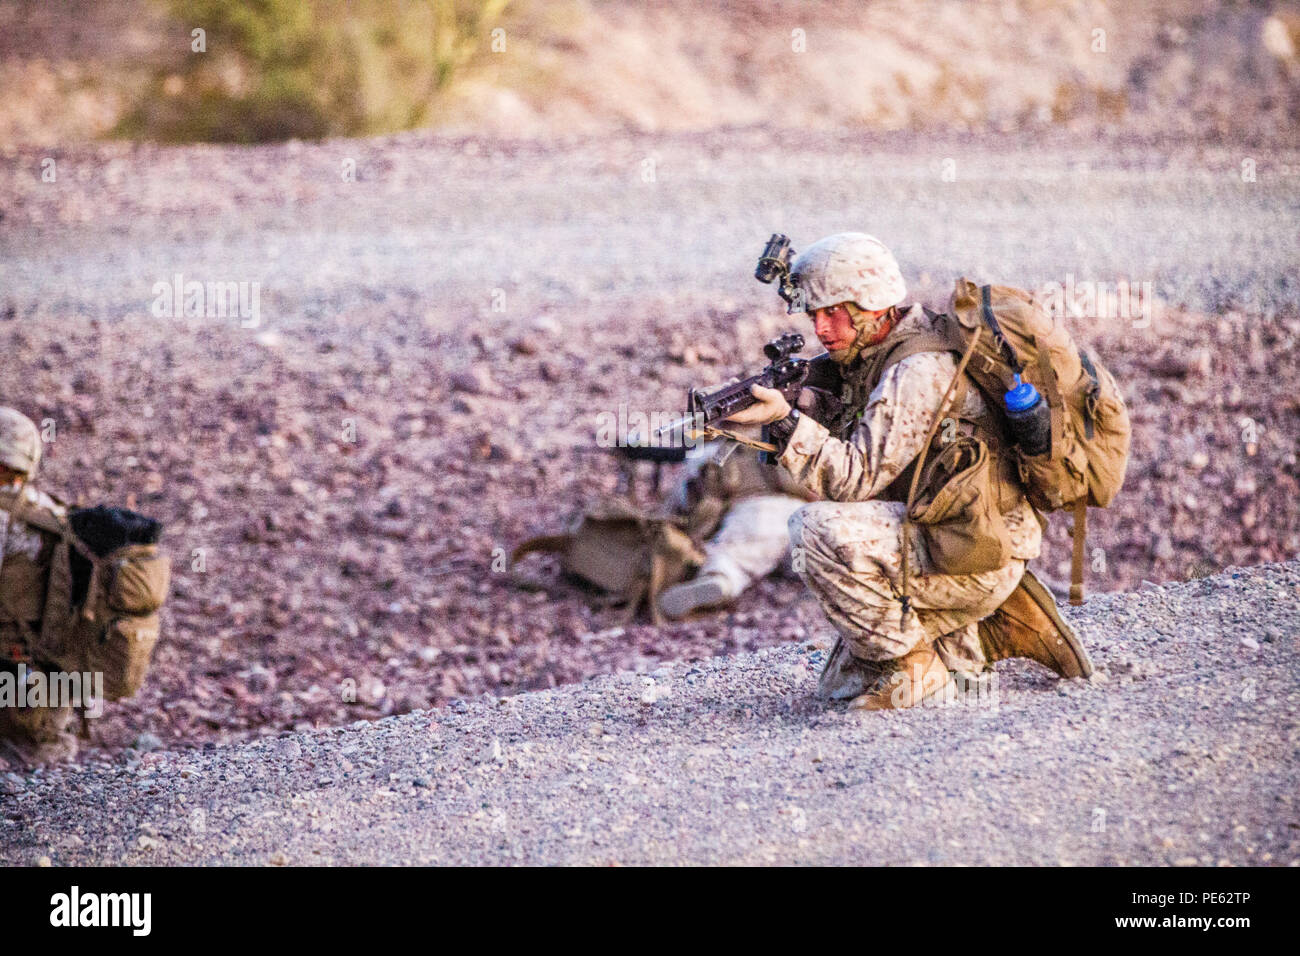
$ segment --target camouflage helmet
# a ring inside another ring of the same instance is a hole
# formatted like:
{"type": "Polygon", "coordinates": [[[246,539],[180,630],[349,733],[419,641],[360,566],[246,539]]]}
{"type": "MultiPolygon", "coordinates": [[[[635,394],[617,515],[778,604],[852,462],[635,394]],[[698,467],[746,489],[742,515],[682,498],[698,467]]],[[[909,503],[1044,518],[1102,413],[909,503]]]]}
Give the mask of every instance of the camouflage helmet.
{"type": "Polygon", "coordinates": [[[791,267],[805,312],[853,301],[862,310],[876,311],[888,308],[901,302],[906,295],[906,287],[895,257],[878,239],[863,233],[850,232],[836,234],[819,240],[798,255],[791,267]]]}
{"type": "Polygon", "coordinates": [[[41,439],[36,425],[26,416],[12,408],[0,407],[0,464],[31,477],[35,474],[41,455],[41,439]]]}

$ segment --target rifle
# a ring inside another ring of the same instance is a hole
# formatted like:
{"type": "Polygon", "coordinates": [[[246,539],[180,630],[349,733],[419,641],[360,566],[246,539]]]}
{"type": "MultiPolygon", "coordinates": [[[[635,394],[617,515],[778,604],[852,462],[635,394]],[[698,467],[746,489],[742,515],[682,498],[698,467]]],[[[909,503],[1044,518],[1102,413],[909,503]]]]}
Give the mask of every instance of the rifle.
{"type": "Polygon", "coordinates": [[[786,332],[766,344],[763,352],[770,362],[763,370],[740,381],[712,389],[704,390],[693,388],[687,392],[687,416],[658,430],[657,436],[681,429],[690,437],[724,437],[767,452],[775,451],[775,446],[765,440],[757,442],[719,427],[721,422],[740,411],[757,403],[750,389],[755,384],[779,390],[793,407],[803,387],[813,387],[837,393],[841,380],[839,370],[826,352],[809,360],[795,356],[804,346],[804,336],[795,332],[786,332]]]}
{"type": "MultiPolygon", "coordinates": [[[[761,450],[760,460],[768,464],[775,447],[766,438],[766,425],[761,440],[757,442],[718,427],[718,423],[756,403],[750,388],[756,384],[780,390],[793,407],[803,387],[812,387],[838,395],[842,380],[838,366],[824,353],[811,359],[802,359],[795,356],[804,348],[804,336],[795,332],[786,332],[763,346],[769,365],[760,372],[741,381],[712,390],[691,389],[687,395],[687,416],[657,431],[659,436],[681,429],[686,437],[724,437],[761,450]]],[[[754,274],[756,279],[765,284],[775,284],[779,295],[786,303],[788,315],[805,311],[805,296],[790,269],[794,253],[790,239],[783,234],[773,233],[761,253],[754,274]]]]}
{"type": "Polygon", "coordinates": [[[646,461],[653,465],[651,493],[657,497],[660,493],[663,466],[679,464],[685,461],[687,449],[684,445],[642,445],[636,442],[636,435],[630,435],[629,444],[611,447],[579,446],[578,451],[614,456],[617,460],[620,479],[620,489],[630,501],[637,501],[637,466],[646,461]]]}

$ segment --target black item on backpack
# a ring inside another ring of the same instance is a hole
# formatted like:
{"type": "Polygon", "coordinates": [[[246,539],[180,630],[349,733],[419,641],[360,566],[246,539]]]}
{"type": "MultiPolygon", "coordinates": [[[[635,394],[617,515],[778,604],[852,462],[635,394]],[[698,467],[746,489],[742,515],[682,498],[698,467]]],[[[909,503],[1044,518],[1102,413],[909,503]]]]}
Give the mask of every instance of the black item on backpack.
{"type": "MultiPolygon", "coordinates": [[[[127,509],[102,506],[74,510],[69,513],[69,523],[76,537],[97,557],[102,557],[128,544],[157,544],[164,527],[161,522],[127,509]]],[[[70,555],[72,575],[72,602],[77,607],[85,599],[92,569],[91,561],[74,549],[70,555]]]]}

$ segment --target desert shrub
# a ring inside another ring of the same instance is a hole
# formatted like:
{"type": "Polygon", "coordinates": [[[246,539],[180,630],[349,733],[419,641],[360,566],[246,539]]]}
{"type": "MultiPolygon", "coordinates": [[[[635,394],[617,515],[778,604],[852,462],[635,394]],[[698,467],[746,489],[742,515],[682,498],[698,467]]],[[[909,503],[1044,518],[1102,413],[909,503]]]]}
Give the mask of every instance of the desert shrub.
{"type": "Polygon", "coordinates": [[[161,70],[117,128],[118,135],[167,141],[250,142],[372,134],[410,128],[434,119],[439,99],[478,52],[488,49],[489,32],[512,0],[155,0],[165,4],[189,50],[191,30],[203,29],[204,52],[190,51],[174,70],[161,70]]]}

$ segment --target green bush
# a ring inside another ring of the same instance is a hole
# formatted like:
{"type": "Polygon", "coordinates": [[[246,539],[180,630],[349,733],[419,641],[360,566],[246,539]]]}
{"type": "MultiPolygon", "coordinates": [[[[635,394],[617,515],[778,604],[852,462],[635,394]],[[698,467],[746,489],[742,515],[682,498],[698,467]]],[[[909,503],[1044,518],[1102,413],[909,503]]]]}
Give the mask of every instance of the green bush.
{"type": "Polygon", "coordinates": [[[118,127],[118,135],[167,141],[251,142],[376,134],[424,125],[434,116],[439,98],[477,53],[487,49],[489,33],[512,0],[171,0],[155,0],[164,3],[185,40],[196,27],[205,31],[206,52],[188,52],[179,70],[161,72],[118,127]]]}

